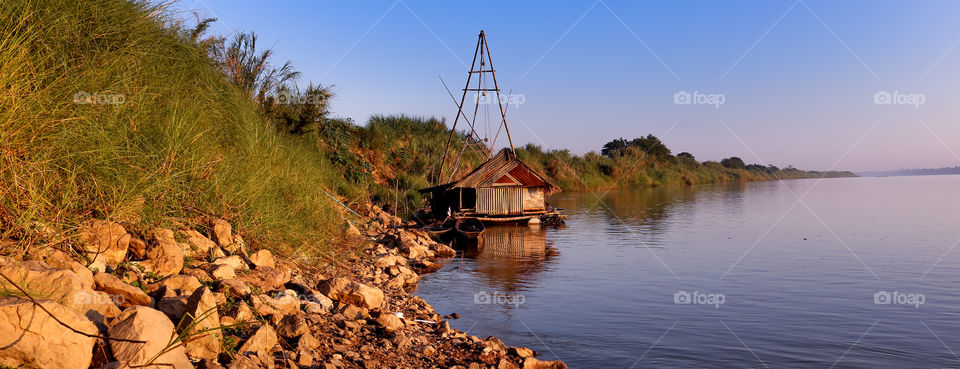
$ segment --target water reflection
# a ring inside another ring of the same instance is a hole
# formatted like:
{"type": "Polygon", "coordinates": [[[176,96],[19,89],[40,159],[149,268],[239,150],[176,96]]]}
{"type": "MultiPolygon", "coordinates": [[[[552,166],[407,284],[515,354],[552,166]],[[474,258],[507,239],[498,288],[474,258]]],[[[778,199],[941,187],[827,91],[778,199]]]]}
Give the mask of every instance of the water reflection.
{"type": "Polygon", "coordinates": [[[519,225],[501,225],[488,227],[481,239],[466,247],[463,256],[477,260],[475,272],[487,280],[488,285],[504,292],[512,292],[521,291],[532,285],[539,273],[546,269],[559,254],[553,245],[553,241],[548,241],[544,230],[537,226],[519,225]]]}

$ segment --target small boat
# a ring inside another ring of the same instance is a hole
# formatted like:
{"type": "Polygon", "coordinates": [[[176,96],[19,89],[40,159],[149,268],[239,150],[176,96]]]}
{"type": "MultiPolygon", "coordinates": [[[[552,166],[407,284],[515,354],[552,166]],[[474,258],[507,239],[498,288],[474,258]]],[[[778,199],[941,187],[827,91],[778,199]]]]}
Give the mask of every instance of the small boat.
{"type": "Polygon", "coordinates": [[[456,223],[456,228],[459,233],[468,238],[478,238],[485,231],[485,227],[483,223],[479,220],[472,218],[461,218],[456,223]]]}
{"type": "Polygon", "coordinates": [[[454,229],[456,223],[453,219],[449,219],[443,222],[438,222],[428,226],[423,230],[433,237],[440,237],[446,234],[454,229]]]}

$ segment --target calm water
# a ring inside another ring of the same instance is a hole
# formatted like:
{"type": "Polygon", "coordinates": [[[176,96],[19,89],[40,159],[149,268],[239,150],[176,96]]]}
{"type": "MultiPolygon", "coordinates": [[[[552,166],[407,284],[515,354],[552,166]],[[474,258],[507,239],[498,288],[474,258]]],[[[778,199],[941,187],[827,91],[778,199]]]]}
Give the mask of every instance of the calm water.
{"type": "Polygon", "coordinates": [[[865,368],[960,367],[960,275],[960,247],[950,250],[960,239],[960,176],[931,176],[808,180],[602,193],[563,193],[551,199],[553,205],[569,209],[568,225],[560,230],[523,227],[488,228],[484,245],[463,257],[447,262],[442,270],[423,279],[417,292],[443,314],[460,313],[452,325],[475,336],[498,336],[511,345],[526,346],[542,353],[540,359],[562,359],[573,368],[781,367],[865,368]]]}

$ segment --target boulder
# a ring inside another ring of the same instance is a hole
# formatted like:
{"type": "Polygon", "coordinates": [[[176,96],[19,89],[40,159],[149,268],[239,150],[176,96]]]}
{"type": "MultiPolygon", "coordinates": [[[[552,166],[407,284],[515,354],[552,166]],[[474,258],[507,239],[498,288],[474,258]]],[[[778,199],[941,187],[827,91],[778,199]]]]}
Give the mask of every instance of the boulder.
{"type": "Polygon", "coordinates": [[[105,265],[114,267],[122,261],[126,256],[131,237],[122,226],[116,223],[108,221],[95,219],[83,223],[78,227],[79,238],[82,245],[82,250],[95,263],[99,262],[105,265]]]}
{"type": "Polygon", "coordinates": [[[221,247],[227,248],[233,244],[233,240],[232,229],[231,225],[226,221],[222,219],[214,219],[211,221],[211,225],[213,232],[213,240],[221,247]]]}
{"type": "Polygon", "coordinates": [[[188,296],[179,295],[173,290],[166,287],[162,287],[158,294],[156,301],[155,308],[163,313],[172,321],[179,322],[187,311],[188,296]]]}
{"type": "Polygon", "coordinates": [[[400,318],[393,314],[386,313],[388,314],[382,314],[376,321],[386,332],[391,333],[395,332],[403,328],[405,324],[400,318]]]}
{"type": "Polygon", "coordinates": [[[146,289],[147,293],[152,293],[162,287],[165,287],[175,292],[175,295],[180,296],[187,296],[192,295],[194,291],[203,286],[202,285],[199,279],[193,276],[183,275],[172,275],[150,285],[146,289]]]}
{"type": "Polygon", "coordinates": [[[77,274],[81,279],[84,288],[93,288],[94,283],[92,271],[85,266],[75,261],[72,257],[61,251],[55,249],[51,249],[41,258],[48,266],[59,269],[70,270],[77,274]]]}
{"type": "Polygon", "coordinates": [[[232,279],[236,277],[236,275],[234,267],[229,265],[223,264],[212,264],[207,270],[214,280],[218,280],[232,279]]]}
{"type": "Polygon", "coordinates": [[[284,317],[280,322],[277,328],[277,333],[282,337],[290,339],[297,338],[310,332],[310,330],[305,318],[302,314],[292,314],[284,317]]]}
{"type": "Polygon", "coordinates": [[[309,331],[301,335],[297,343],[298,348],[303,348],[312,350],[315,349],[321,345],[321,342],[316,338],[315,338],[309,331]]]}
{"type": "MultiPolygon", "coordinates": [[[[0,366],[11,367],[82,369],[90,367],[96,339],[73,332],[57,322],[48,314],[26,299],[7,298],[0,301],[0,366]]],[[[42,301],[41,305],[60,320],[79,331],[94,335],[99,333],[97,327],[82,315],[64,305],[51,301],[42,301]]]]}
{"type": "Polygon", "coordinates": [[[249,269],[246,263],[241,256],[237,255],[232,255],[232,256],[217,258],[212,264],[219,264],[232,266],[231,267],[236,270],[245,270],[249,269]]]}
{"type": "Polygon", "coordinates": [[[141,260],[145,258],[146,254],[147,246],[145,242],[139,238],[132,237],[129,243],[128,252],[134,259],[141,260]]]}
{"type": "Polygon", "coordinates": [[[271,252],[265,249],[262,249],[252,254],[249,257],[250,262],[256,267],[259,268],[263,267],[276,268],[275,260],[271,252]]]}
{"type": "Polygon", "coordinates": [[[189,298],[186,307],[186,313],[177,330],[184,332],[189,328],[187,335],[191,337],[185,341],[185,353],[190,357],[198,359],[216,359],[220,353],[222,334],[220,330],[220,319],[218,314],[216,300],[213,293],[206,286],[196,290],[189,298]]]}
{"type": "Polygon", "coordinates": [[[430,245],[430,249],[434,252],[437,257],[446,258],[452,257],[456,256],[456,251],[449,246],[443,244],[437,243],[433,243],[430,245]]]}
{"type": "Polygon", "coordinates": [[[106,293],[112,296],[114,302],[121,308],[126,308],[135,305],[150,306],[153,301],[150,297],[140,289],[123,282],[118,278],[112,275],[104,273],[97,273],[94,277],[95,285],[95,289],[106,293]]]}
{"type": "Polygon", "coordinates": [[[375,308],[379,308],[383,305],[384,296],[383,292],[377,288],[373,287],[341,277],[337,277],[319,282],[316,289],[331,299],[362,307],[370,309],[375,308]]]}
{"type": "Polygon", "coordinates": [[[522,369],[565,369],[567,368],[566,364],[559,360],[553,361],[541,361],[535,358],[531,357],[524,358],[522,369]]]}
{"type": "Polygon", "coordinates": [[[288,315],[300,311],[300,301],[295,292],[291,290],[286,290],[281,292],[276,293],[271,296],[265,295],[260,295],[251,297],[254,310],[261,315],[288,315]]]}
{"type": "Polygon", "coordinates": [[[275,268],[267,267],[258,267],[250,272],[236,277],[236,279],[240,280],[252,287],[259,287],[260,289],[265,291],[283,288],[286,283],[290,280],[290,272],[286,270],[279,270],[275,268]]]}
{"type": "Polygon", "coordinates": [[[225,293],[229,296],[239,299],[243,299],[250,295],[252,289],[243,282],[236,279],[224,279],[219,282],[218,285],[220,291],[225,293]]]}
{"type": "Polygon", "coordinates": [[[509,349],[509,353],[513,355],[517,356],[521,358],[533,357],[535,353],[531,349],[523,347],[513,347],[509,349]]]}
{"type": "Polygon", "coordinates": [[[222,250],[212,241],[197,231],[190,229],[183,229],[178,232],[186,242],[184,250],[185,257],[186,256],[199,259],[205,258],[210,256],[215,257],[221,257],[225,256],[222,250]]]}
{"type": "Polygon", "coordinates": [[[115,358],[119,361],[125,361],[132,366],[148,364],[162,364],[149,366],[148,368],[194,369],[187,357],[183,346],[178,346],[166,351],[171,340],[175,335],[174,324],[160,311],[145,306],[133,306],[125,310],[116,319],[108,331],[109,337],[123,339],[144,341],[145,343],[126,342],[110,340],[110,346],[115,358]],[[162,355],[157,355],[166,350],[162,355]]]}
{"type": "MultiPolygon", "coordinates": [[[[110,296],[100,291],[94,291],[88,281],[72,271],[53,268],[44,262],[35,260],[22,262],[0,256],[0,273],[10,279],[33,296],[41,297],[75,309],[88,318],[96,322],[102,321],[104,317],[113,317],[120,313],[110,296]]],[[[0,289],[10,291],[18,290],[5,280],[0,280],[0,289]]]]}
{"type": "Polygon", "coordinates": [[[162,277],[178,274],[183,268],[183,263],[184,255],[182,246],[176,242],[173,232],[168,229],[158,229],[150,233],[154,242],[147,250],[147,259],[140,264],[147,271],[162,277]]]}
{"type": "Polygon", "coordinates": [[[240,348],[237,353],[242,355],[248,353],[270,352],[272,348],[278,344],[279,340],[275,331],[268,325],[262,325],[240,348]]]}

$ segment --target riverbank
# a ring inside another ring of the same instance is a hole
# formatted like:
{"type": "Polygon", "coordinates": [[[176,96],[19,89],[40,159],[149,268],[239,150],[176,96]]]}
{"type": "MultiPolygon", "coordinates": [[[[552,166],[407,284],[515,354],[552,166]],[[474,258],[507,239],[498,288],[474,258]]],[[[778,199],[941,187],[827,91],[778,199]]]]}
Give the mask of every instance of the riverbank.
{"type": "Polygon", "coordinates": [[[83,263],[74,250],[40,246],[19,260],[5,256],[0,261],[0,272],[5,278],[0,289],[0,339],[0,365],[45,368],[118,368],[171,365],[175,368],[399,368],[426,367],[457,368],[566,368],[562,362],[538,361],[531,349],[508,346],[495,337],[481,338],[450,328],[448,321],[458,315],[441,316],[428,302],[411,294],[422,275],[440,269],[443,259],[457,255],[452,248],[433,242],[425,233],[396,228],[404,222],[371,205],[359,210],[366,218],[361,230],[353,227],[344,241],[357,253],[350,260],[281,259],[266,249],[251,250],[229,224],[219,219],[206,219],[204,227],[151,230],[145,233],[111,222],[96,220],[85,222],[77,236],[84,245],[80,252],[93,262],[83,263]]]}

